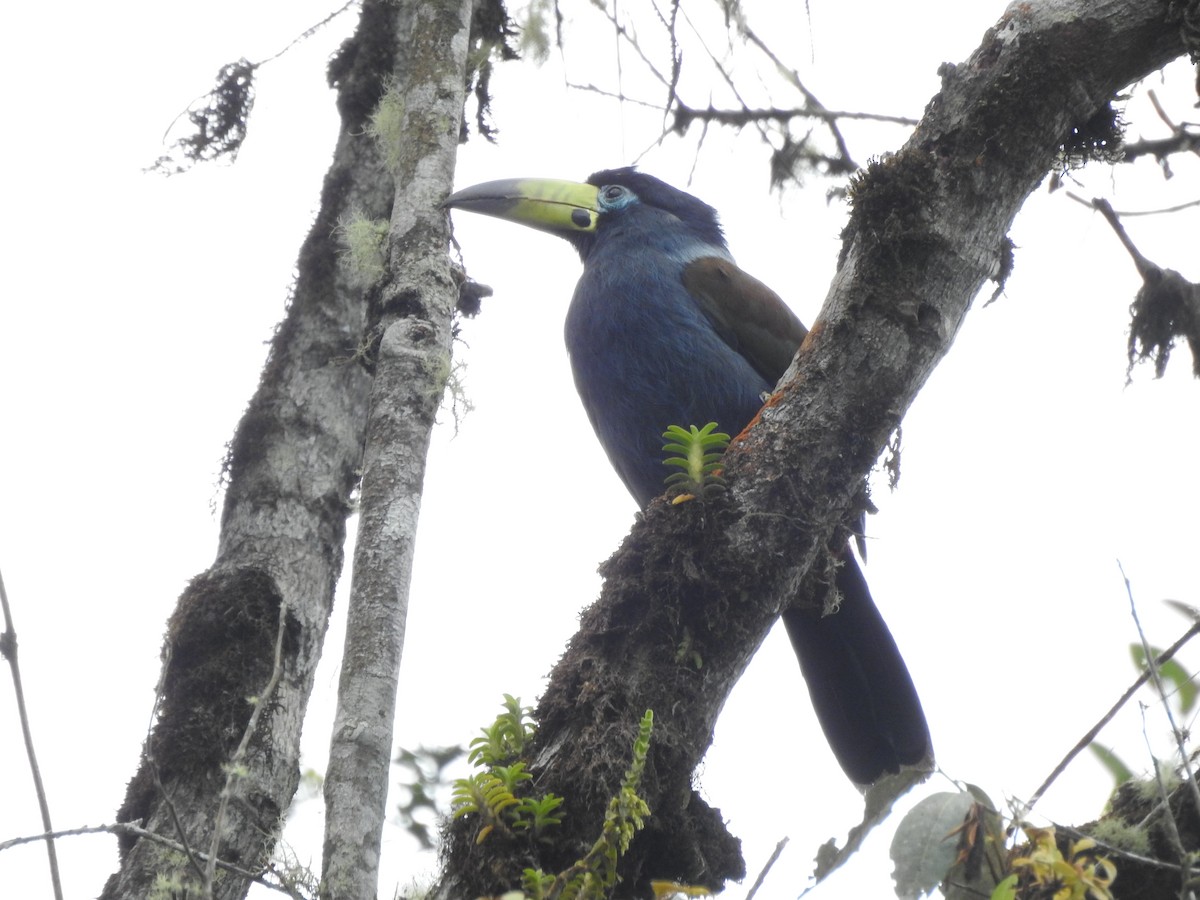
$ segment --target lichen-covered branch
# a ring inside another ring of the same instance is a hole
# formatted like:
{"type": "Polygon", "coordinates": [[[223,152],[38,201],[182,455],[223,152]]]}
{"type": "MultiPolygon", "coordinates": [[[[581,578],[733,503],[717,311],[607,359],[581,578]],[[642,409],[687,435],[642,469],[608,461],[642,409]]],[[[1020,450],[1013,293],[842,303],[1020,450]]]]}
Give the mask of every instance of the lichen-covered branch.
{"type": "MultiPolygon", "coordinates": [[[[370,380],[353,361],[367,317],[362,291],[339,264],[334,235],[338,221],[355,209],[372,218],[390,217],[394,193],[392,178],[362,130],[391,73],[396,41],[387,26],[391,5],[383,0],[365,0],[357,34],[345,43],[329,67],[342,120],[333,162],[324,182],[319,213],[299,254],[297,283],[287,316],[275,336],[260,384],[231,442],[226,467],[228,481],[216,561],[184,591],[169,624],[165,643],[160,712],[118,817],[191,849],[214,846],[213,824],[225,778],[223,771],[250,722],[253,698],[269,682],[279,621],[286,622],[280,682],[250,741],[216,845],[221,858],[250,871],[263,871],[297,784],[300,731],[341,566],[351,491],[357,483],[370,380]]],[[[101,894],[106,900],[147,897],[156,881],[193,887],[199,882],[185,855],[128,832],[120,838],[121,864],[101,894]]],[[[243,898],[250,882],[233,874],[216,877],[213,897],[243,898]]]]}
{"type": "Polygon", "coordinates": [[[402,653],[415,542],[430,435],[451,370],[452,320],[459,294],[447,258],[448,221],[439,205],[451,189],[462,115],[472,10],[472,0],[424,0],[395,4],[391,26],[399,49],[388,90],[374,119],[371,139],[380,145],[396,187],[388,235],[385,274],[371,291],[371,318],[364,360],[373,374],[345,648],[325,786],[326,818],[321,894],[327,900],[375,897],[390,764],[398,672],[402,653]]]}

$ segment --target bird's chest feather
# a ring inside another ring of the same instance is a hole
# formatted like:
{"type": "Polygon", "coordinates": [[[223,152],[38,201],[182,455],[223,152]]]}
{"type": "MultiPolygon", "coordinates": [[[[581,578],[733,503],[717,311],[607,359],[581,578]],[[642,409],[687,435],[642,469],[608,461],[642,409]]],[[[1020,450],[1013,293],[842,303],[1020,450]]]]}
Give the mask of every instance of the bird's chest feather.
{"type": "Polygon", "coordinates": [[[668,425],[703,425],[712,420],[732,435],[740,431],[759,409],[761,393],[771,386],[718,334],[682,283],[684,260],[634,247],[625,252],[590,259],[578,284],[566,320],[566,340],[577,388],[602,445],[631,492],[643,505],[662,492],[667,470],[662,464],[662,433],[668,425]]]}

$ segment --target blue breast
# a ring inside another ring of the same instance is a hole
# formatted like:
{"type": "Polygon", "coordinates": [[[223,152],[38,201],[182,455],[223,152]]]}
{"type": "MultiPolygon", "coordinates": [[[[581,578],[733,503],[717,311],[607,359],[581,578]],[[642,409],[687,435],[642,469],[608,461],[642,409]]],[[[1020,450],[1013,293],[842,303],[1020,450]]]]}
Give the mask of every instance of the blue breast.
{"type": "Polygon", "coordinates": [[[642,507],[665,490],[665,478],[675,470],[663,466],[662,433],[668,425],[701,426],[713,420],[731,436],[743,430],[761,406],[761,394],[771,388],[749,363],[722,339],[683,286],[681,275],[686,263],[705,255],[729,257],[724,248],[703,244],[679,228],[673,215],[643,208],[645,214],[626,218],[589,253],[566,318],[565,335],[577,389],[602,446],[631,493],[642,507]]]}

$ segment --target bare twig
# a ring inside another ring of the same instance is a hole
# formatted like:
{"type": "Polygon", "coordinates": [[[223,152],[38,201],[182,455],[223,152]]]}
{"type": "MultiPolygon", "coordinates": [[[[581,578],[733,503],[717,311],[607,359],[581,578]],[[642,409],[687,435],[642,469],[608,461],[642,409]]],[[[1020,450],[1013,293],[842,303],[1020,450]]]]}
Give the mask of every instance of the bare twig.
{"type": "MultiPolygon", "coordinates": [[[[752,126],[763,141],[775,151],[772,160],[772,183],[777,184],[792,176],[797,165],[825,169],[832,174],[851,172],[858,168],[838,125],[843,120],[862,120],[886,122],[909,127],[917,125],[917,120],[908,117],[827,109],[807,87],[795,69],[789,68],[740,15],[726,15],[726,36],[739,38],[761,52],[777,70],[780,76],[802,96],[804,104],[791,108],[772,107],[755,108],[743,97],[725,59],[709,46],[700,29],[677,0],[670,0],[666,12],[655,3],[652,9],[670,41],[670,74],[653,62],[630,27],[621,22],[617,9],[602,8],[601,12],[612,26],[617,43],[618,90],[616,94],[591,86],[570,86],[612,96],[620,102],[631,101],[624,93],[620,49],[627,42],[657,81],[667,89],[666,106],[636,100],[641,105],[664,110],[663,132],[641,154],[658,145],[673,132],[682,133],[695,121],[700,120],[706,128],[700,139],[702,144],[709,125],[714,123],[736,128],[752,126]],[[708,58],[708,62],[735,97],[734,108],[717,108],[710,97],[707,108],[688,105],[679,93],[681,62],[677,31],[681,17],[708,58]],[[792,136],[789,125],[797,118],[821,122],[832,136],[836,149],[827,154],[813,150],[808,139],[810,135],[792,136]]],[[[728,51],[731,55],[734,49],[731,42],[728,51]]]]}
{"type": "MultiPolygon", "coordinates": [[[[0,842],[0,852],[25,844],[43,840],[53,840],[61,838],[94,834],[102,834],[127,835],[148,840],[180,853],[192,854],[191,850],[181,843],[132,823],[122,823],[118,822],[92,826],[83,826],[40,834],[20,836],[0,842]]],[[[281,882],[277,884],[265,878],[262,873],[256,873],[224,860],[216,859],[216,866],[267,888],[296,897],[296,892],[281,882]]],[[[206,855],[198,852],[199,859],[206,860],[206,855]]]]}
{"type": "Polygon", "coordinates": [[[187,835],[173,800],[163,784],[153,745],[153,731],[171,662],[170,644],[167,643],[164,650],[165,655],[155,691],[155,696],[147,729],[145,757],[151,773],[156,790],[162,798],[172,825],[179,838],[181,848],[190,866],[200,878],[204,878],[205,868],[187,841],[187,835]]]}
{"type": "MultiPolygon", "coordinates": [[[[1085,749],[1128,701],[1150,678],[1149,670],[1138,677],[1113,705],[1077,743],[1059,763],[1033,794],[1025,807],[1025,812],[1028,813],[1079,753],[1085,749]]],[[[1177,640],[1153,660],[1155,666],[1160,666],[1172,658],[1187,642],[1200,633],[1200,622],[1196,622],[1177,640]]]]}
{"type": "Polygon", "coordinates": [[[1096,846],[1103,850],[1110,856],[1132,860],[1146,866],[1177,872],[1182,872],[1182,867],[1178,864],[1169,862],[1144,855],[1122,848],[1096,837],[1092,834],[1086,833],[1072,826],[1053,823],[1056,831],[1076,839],[1085,838],[1092,840],[1096,846]]]}
{"type": "Polygon", "coordinates": [[[1108,201],[1102,198],[1098,198],[1092,201],[1092,206],[1103,215],[1131,256],[1139,273],[1144,277],[1151,271],[1158,268],[1143,255],[1134,244],[1121,223],[1119,218],[1108,201]]]}
{"type": "Polygon", "coordinates": [[[1200,787],[1196,784],[1189,754],[1185,745],[1185,735],[1177,724],[1169,703],[1165,701],[1166,694],[1159,672],[1159,662],[1153,658],[1151,650],[1141,625],[1129,578],[1119,560],[1117,564],[1123,578],[1130,604],[1131,613],[1137,630],[1147,664],[1147,669],[1160,698],[1164,698],[1163,707],[1179,752],[1182,768],[1186,776],[1186,781],[1192,793],[1196,809],[1200,811],[1200,787]]]}
{"type": "MultiPolygon", "coordinates": [[[[698,29],[688,16],[685,10],[681,10],[685,19],[688,23],[701,47],[709,57],[710,61],[725,82],[737,101],[745,108],[749,106],[742,96],[732,76],[716,55],[709,47],[698,29]]],[[[753,122],[759,131],[764,143],[770,145],[769,136],[765,128],[758,122],[753,122]]],[[[682,107],[683,103],[676,93],[671,96],[678,106],[682,107]]]]}
{"type": "MultiPolygon", "coordinates": [[[[1147,210],[1113,210],[1114,214],[1119,217],[1135,217],[1167,214],[1181,211],[1193,207],[1200,206],[1200,199],[1177,204],[1173,206],[1147,210]]],[[[1075,201],[1095,210],[1094,201],[1089,201],[1070,191],[1066,191],[1066,196],[1075,201]]]]}
{"type": "MultiPolygon", "coordinates": [[[[8,839],[0,842],[0,852],[4,851],[26,844],[49,839],[54,840],[64,837],[101,833],[109,833],[116,834],[133,833],[154,838],[160,837],[137,826],[114,823],[95,826],[84,826],[33,835],[26,835],[8,839]]],[[[165,843],[174,843],[164,839],[165,843]]]]}
{"type": "Polygon", "coordinates": [[[283,648],[287,619],[287,606],[281,602],[279,610],[279,621],[274,651],[273,671],[267,685],[258,697],[254,699],[253,708],[240,742],[226,768],[226,782],[221,792],[217,812],[213,823],[211,844],[204,876],[204,887],[210,897],[212,892],[217,864],[220,837],[225,813],[233,792],[234,785],[241,776],[242,763],[261,716],[282,677],[283,671],[283,648]]]}
{"type": "Polygon", "coordinates": [[[613,28],[617,41],[618,83],[621,83],[621,61],[620,52],[621,40],[624,39],[633,49],[653,76],[661,83],[669,87],[672,81],[662,74],[642,49],[638,41],[618,19],[614,13],[605,8],[599,8],[600,13],[605,16],[613,28]]]}
{"type": "Polygon", "coordinates": [[[770,870],[780,857],[790,838],[784,836],[777,844],[773,852],[757,877],[754,883],[747,894],[745,900],[752,900],[765,881],[770,870]]]}
{"type": "Polygon", "coordinates": [[[667,106],[664,110],[663,122],[664,134],[666,130],[671,106],[678,101],[678,85],[682,72],[682,57],[676,31],[678,17],[680,9],[680,0],[670,0],[670,15],[666,17],[658,7],[657,2],[652,4],[656,15],[669,36],[671,65],[671,75],[670,82],[666,85],[668,96],[667,106]]]}
{"type": "Polygon", "coordinates": [[[348,0],[341,7],[328,14],[325,18],[311,26],[305,30],[280,50],[271,56],[266,58],[255,64],[256,67],[279,58],[285,54],[295,46],[311,37],[322,28],[331,22],[352,7],[358,4],[361,0],[348,0]]]}
{"type": "MultiPolygon", "coordinates": [[[[825,107],[803,83],[797,71],[785,65],[782,61],[757,35],[749,26],[742,23],[741,32],[773,62],[778,72],[796,88],[804,98],[808,108],[818,111],[825,111],[825,107]]],[[[824,119],[837,146],[838,152],[849,168],[854,169],[860,167],[854,161],[849,151],[843,136],[834,119],[824,119]]]]}
{"type": "MultiPolygon", "coordinates": [[[[1164,829],[1170,843],[1178,858],[1182,884],[1186,886],[1190,876],[1189,854],[1184,845],[1176,822],[1170,806],[1170,794],[1163,780],[1162,769],[1150,746],[1145,717],[1145,705],[1141,708],[1143,724],[1143,735],[1152,760],[1155,783],[1164,811],[1162,819],[1165,823],[1164,829]]],[[[1164,707],[1168,705],[1164,702],[1164,707]]]]}
{"type": "Polygon", "coordinates": [[[1147,93],[1148,98],[1159,117],[1172,131],[1177,131],[1179,126],[1169,117],[1160,102],[1155,91],[1151,88],[1147,93]]]}
{"type": "Polygon", "coordinates": [[[590,83],[584,84],[567,81],[566,85],[569,89],[595,93],[602,96],[652,109],[667,112],[666,108],[659,103],[651,101],[647,101],[625,95],[621,92],[613,92],[590,83]]]}
{"type": "Polygon", "coordinates": [[[823,107],[808,106],[791,108],[773,107],[762,108],[718,109],[711,105],[703,109],[689,107],[679,102],[676,113],[676,121],[679,128],[697,119],[735,126],[741,126],[760,121],[776,121],[785,122],[794,118],[810,118],[832,123],[838,120],[861,120],[874,121],[914,127],[918,121],[907,117],[886,114],[827,109],[823,107]]]}
{"type": "MultiPolygon", "coordinates": [[[[322,20],[307,29],[274,54],[254,63],[248,63],[249,71],[254,73],[260,67],[281,57],[293,47],[310,37],[331,21],[359,2],[359,0],[349,0],[342,7],[331,13],[322,20]]],[[[168,125],[162,137],[164,143],[177,122],[191,111],[195,105],[211,95],[213,91],[208,91],[195,98],[177,114],[168,125]]]]}
{"type": "Polygon", "coordinates": [[[45,838],[52,886],[56,900],[62,900],[63,896],[54,839],[51,835],[52,827],[48,803],[36,756],[23,690],[18,660],[18,644],[10,607],[3,581],[2,573],[0,573],[0,606],[3,610],[4,631],[0,636],[0,654],[8,660],[13,682],[19,720],[44,829],[47,834],[45,838]]]}
{"type": "Polygon", "coordinates": [[[1181,128],[1170,137],[1155,139],[1145,139],[1127,144],[1122,148],[1123,161],[1128,162],[1144,156],[1153,156],[1160,164],[1165,163],[1166,157],[1173,154],[1187,152],[1200,154],[1200,133],[1181,128]]]}
{"type": "Polygon", "coordinates": [[[1158,116],[1171,132],[1171,137],[1153,140],[1143,140],[1125,145],[1122,149],[1123,161],[1130,162],[1142,156],[1153,156],[1160,166],[1166,179],[1173,177],[1168,160],[1169,156],[1175,153],[1191,152],[1200,156],[1200,132],[1196,131],[1194,123],[1177,123],[1167,113],[1154,91],[1150,90],[1147,94],[1149,100],[1158,116]]]}

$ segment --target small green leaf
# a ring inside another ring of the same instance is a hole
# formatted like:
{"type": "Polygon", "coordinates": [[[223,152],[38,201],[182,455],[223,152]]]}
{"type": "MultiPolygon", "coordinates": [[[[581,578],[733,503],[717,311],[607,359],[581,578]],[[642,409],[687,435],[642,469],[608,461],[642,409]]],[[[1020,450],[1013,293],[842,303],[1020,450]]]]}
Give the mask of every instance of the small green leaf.
{"type": "Polygon", "coordinates": [[[1129,768],[1112,750],[1093,742],[1087,746],[1095,757],[1113,777],[1116,786],[1120,786],[1134,777],[1133,773],[1129,768]]]}
{"type": "Polygon", "coordinates": [[[996,886],[991,895],[990,900],[1015,900],[1018,880],[1018,874],[1011,874],[1004,879],[996,886]]]}
{"type": "MultiPolygon", "coordinates": [[[[1198,689],[1190,674],[1175,658],[1160,664],[1157,668],[1161,679],[1171,683],[1175,690],[1176,701],[1182,713],[1187,714],[1196,706],[1198,689]]],[[[1139,643],[1132,643],[1129,648],[1136,668],[1140,671],[1147,670],[1147,660],[1144,647],[1139,643]]],[[[1150,647],[1152,657],[1156,658],[1163,652],[1159,647],[1150,647]]]]}

